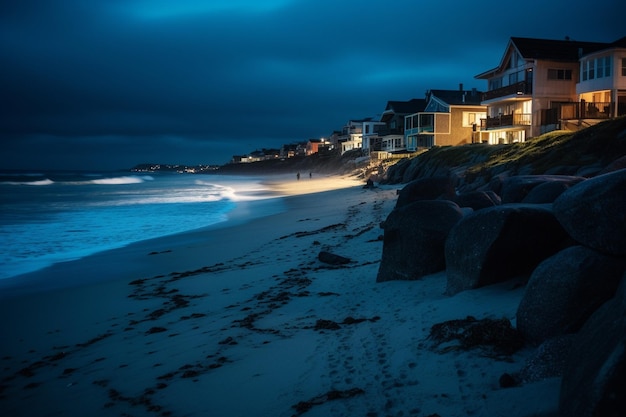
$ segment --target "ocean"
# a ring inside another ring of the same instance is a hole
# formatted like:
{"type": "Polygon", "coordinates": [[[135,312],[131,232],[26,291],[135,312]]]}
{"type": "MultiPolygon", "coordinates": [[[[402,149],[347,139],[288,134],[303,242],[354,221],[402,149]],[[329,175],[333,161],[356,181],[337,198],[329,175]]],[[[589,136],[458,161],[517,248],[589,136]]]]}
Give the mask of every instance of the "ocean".
{"type": "MultiPolygon", "coordinates": [[[[263,183],[262,177],[203,174],[108,172],[0,172],[0,279],[12,277],[44,268],[52,264],[81,258],[98,252],[121,247],[138,241],[170,235],[217,224],[228,220],[228,214],[242,201],[258,200],[276,197],[263,183]]],[[[254,217],[276,213],[283,209],[278,198],[276,204],[264,204],[264,210],[250,213],[254,217]]]]}

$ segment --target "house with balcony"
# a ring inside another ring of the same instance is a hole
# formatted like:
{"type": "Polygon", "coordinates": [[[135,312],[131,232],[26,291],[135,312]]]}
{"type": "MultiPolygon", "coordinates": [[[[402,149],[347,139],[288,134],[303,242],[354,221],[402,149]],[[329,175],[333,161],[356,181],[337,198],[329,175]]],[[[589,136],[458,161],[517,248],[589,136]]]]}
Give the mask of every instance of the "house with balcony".
{"type": "Polygon", "coordinates": [[[605,48],[583,55],[579,58],[580,68],[580,77],[576,86],[577,101],[570,103],[563,103],[552,114],[562,129],[574,130],[594,124],[602,120],[626,115],[626,36],[610,44],[605,48]]]}
{"type": "Polygon", "coordinates": [[[372,150],[372,145],[376,149],[380,150],[381,146],[382,146],[379,138],[382,133],[383,135],[387,128],[387,123],[378,120],[370,119],[363,122],[362,129],[362,135],[363,149],[366,154],[370,154],[372,150]]]}
{"type": "Polygon", "coordinates": [[[341,154],[354,149],[361,149],[363,146],[363,123],[370,121],[372,118],[364,118],[366,119],[353,120],[349,120],[343,127],[340,133],[336,136],[337,148],[341,149],[341,154]]]}
{"type": "Polygon", "coordinates": [[[426,94],[426,106],[422,111],[406,115],[404,121],[405,127],[404,131],[407,151],[413,152],[417,150],[434,146],[453,146],[478,142],[480,121],[486,117],[486,106],[482,105],[482,92],[475,89],[465,91],[461,83],[459,90],[429,90],[426,94]]]}
{"type": "Polygon", "coordinates": [[[487,117],[481,120],[479,140],[490,144],[522,142],[529,138],[560,128],[558,121],[558,114],[564,103],[577,102],[576,84],[580,74],[580,57],[587,56],[607,48],[610,44],[594,42],[584,42],[569,40],[553,40],[511,37],[498,66],[474,77],[487,81],[488,86],[481,103],[487,107],[487,117]]]}
{"type": "Polygon", "coordinates": [[[371,121],[363,125],[363,137],[364,149],[368,150],[370,155],[376,156],[379,153],[387,154],[391,153],[406,152],[407,148],[404,132],[405,121],[404,120],[406,116],[424,110],[426,103],[426,99],[413,99],[406,101],[388,101],[385,109],[381,115],[379,121],[371,121]]]}

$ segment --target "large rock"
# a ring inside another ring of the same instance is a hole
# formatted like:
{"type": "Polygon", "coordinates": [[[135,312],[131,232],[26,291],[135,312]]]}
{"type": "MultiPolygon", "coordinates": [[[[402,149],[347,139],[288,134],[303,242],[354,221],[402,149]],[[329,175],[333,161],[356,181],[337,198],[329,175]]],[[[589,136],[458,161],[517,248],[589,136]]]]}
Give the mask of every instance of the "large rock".
{"type": "Polygon", "coordinates": [[[416,201],[444,199],[453,199],[455,195],[454,182],[451,177],[431,177],[427,178],[422,178],[409,183],[399,191],[399,194],[396,203],[396,209],[416,201]]]}
{"type": "Polygon", "coordinates": [[[377,277],[377,282],[392,280],[411,280],[440,271],[445,268],[444,246],[446,238],[450,230],[463,216],[462,210],[453,202],[444,200],[419,201],[393,210],[383,223],[384,234],[382,258],[377,277]]]}
{"type": "Polygon", "coordinates": [[[576,334],[566,334],[545,341],[534,350],[526,360],[522,369],[517,373],[513,375],[514,379],[517,384],[522,383],[530,383],[540,381],[547,378],[561,377],[563,374],[567,357],[576,338],[576,334]]]}
{"type": "Polygon", "coordinates": [[[332,253],[326,251],[322,251],[318,254],[318,258],[321,262],[332,265],[343,265],[351,263],[351,259],[332,253]]]}
{"type": "Polygon", "coordinates": [[[474,210],[479,210],[485,208],[496,206],[501,204],[501,199],[494,191],[473,191],[460,194],[454,197],[453,201],[461,207],[468,207],[474,210]]]}
{"type": "Polygon", "coordinates": [[[611,257],[582,246],[573,246],[562,251],[542,262],[533,272],[517,311],[517,327],[527,341],[533,344],[538,344],[548,339],[559,335],[578,331],[595,310],[615,294],[626,265],[626,261],[615,257],[611,257]]]}
{"type": "MultiPolygon", "coordinates": [[[[507,178],[503,181],[500,193],[503,203],[516,203],[523,202],[534,189],[539,186],[544,184],[553,183],[568,186],[581,182],[585,179],[580,177],[557,175],[519,175],[507,178]]],[[[550,203],[554,200],[549,201],[526,201],[529,203],[550,203]]]]}
{"type": "Polygon", "coordinates": [[[534,204],[538,204],[553,203],[561,194],[572,186],[584,180],[583,178],[577,177],[572,178],[579,178],[579,180],[572,180],[571,182],[561,181],[549,181],[538,185],[531,190],[522,201],[523,203],[534,204]]]}
{"type": "Polygon", "coordinates": [[[615,297],[597,310],[585,324],[578,334],[566,362],[562,381],[560,397],[560,417],[620,417],[626,415],[626,274],[615,297]]]}
{"type": "Polygon", "coordinates": [[[554,213],[558,220],[572,237],[581,244],[605,253],[626,256],[626,168],[612,173],[598,176],[575,185],[563,193],[554,203],[554,213]]]}
{"type": "Polygon", "coordinates": [[[618,170],[625,169],[626,169],[626,155],[615,160],[601,170],[599,174],[604,174],[613,172],[618,170]]]}
{"type": "Polygon", "coordinates": [[[523,274],[529,274],[543,260],[567,246],[569,238],[554,216],[549,206],[537,205],[507,204],[474,212],[464,218],[451,230],[445,245],[446,268],[448,280],[447,293],[451,295],[464,290],[480,287],[502,281],[523,274]]]}

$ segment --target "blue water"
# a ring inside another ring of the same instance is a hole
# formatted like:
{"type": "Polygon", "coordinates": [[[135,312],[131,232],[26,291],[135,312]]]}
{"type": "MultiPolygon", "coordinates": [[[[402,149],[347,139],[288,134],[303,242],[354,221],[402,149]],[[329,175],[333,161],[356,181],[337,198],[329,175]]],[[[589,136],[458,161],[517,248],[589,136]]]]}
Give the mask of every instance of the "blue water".
{"type": "Polygon", "coordinates": [[[54,263],[77,259],[97,252],[120,247],[139,241],[178,233],[215,224],[226,220],[239,201],[269,198],[271,194],[263,186],[260,178],[212,175],[164,173],[138,174],[125,172],[93,173],[60,172],[46,173],[0,173],[0,275],[0,279],[38,270],[54,263]]]}

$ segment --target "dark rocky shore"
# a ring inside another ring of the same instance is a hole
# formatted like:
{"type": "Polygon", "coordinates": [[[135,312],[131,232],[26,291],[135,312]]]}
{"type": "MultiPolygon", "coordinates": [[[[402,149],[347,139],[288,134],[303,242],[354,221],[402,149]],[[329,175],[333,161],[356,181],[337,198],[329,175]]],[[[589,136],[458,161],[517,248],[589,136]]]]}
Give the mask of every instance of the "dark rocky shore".
{"type": "Polygon", "coordinates": [[[391,167],[380,181],[390,183],[407,183],[399,193],[395,208],[381,226],[384,230],[384,246],[377,281],[415,280],[445,269],[447,277],[447,293],[452,294],[512,279],[525,281],[525,294],[517,310],[516,330],[526,346],[536,349],[536,355],[518,374],[502,376],[501,386],[513,386],[548,377],[562,376],[560,410],[561,416],[626,416],[626,119],[622,118],[594,126],[575,133],[554,132],[523,143],[501,146],[473,145],[432,149],[412,159],[403,161],[391,167]]]}

